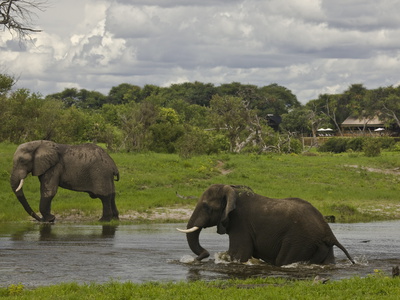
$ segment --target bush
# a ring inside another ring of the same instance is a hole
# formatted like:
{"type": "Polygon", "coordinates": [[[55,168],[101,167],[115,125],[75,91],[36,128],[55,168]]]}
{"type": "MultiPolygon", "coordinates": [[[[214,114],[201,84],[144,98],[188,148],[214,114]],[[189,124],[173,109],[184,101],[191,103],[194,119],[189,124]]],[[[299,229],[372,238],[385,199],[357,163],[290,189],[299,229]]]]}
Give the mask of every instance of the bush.
{"type": "Polygon", "coordinates": [[[319,147],[319,151],[324,152],[329,152],[338,153],[345,152],[347,151],[347,147],[348,139],[344,138],[330,138],[321,146],[319,147]]]}
{"type": "Polygon", "coordinates": [[[209,154],[217,153],[221,151],[229,149],[229,142],[225,139],[225,148],[221,145],[217,138],[215,138],[208,132],[198,128],[194,127],[189,130],[187,130],[183,136],[179,138],[176,144],[177,153],[182,157],[188,158],[194,155],[209,154]]]}
{"type": "Polygon", "coordinates": [[[381,137],[379,139],[381,146],[382,149],[390,149],[394,148],[394,147],[396,143],[396,139],[391,137],[381,137]]]}
{"type": "Polygon", "coordinates": [[[356,138],[352,138],[348,140],[346,147],[346,151],[351,150],[356,152],[360,152],[364,149],[363,148],[365,141],[366,138],[360,137],[356,138]]]}
{"type": "Polygon", "coordinates": [[[388,137],[367,137],[345,138],[338,138],[334,137],[327,140],[324,144],[320,146],[318,150],[322,152],[326,152],[339,153],[351,151],[358,152],[364,152],[366,156],[379,156],[381,149],[395,149],[396,142],[394,138],[388,137]]]}
{"type": "Polygon", "coordinates": [[[373,139],[366,139],[364,144],[363,149],[365,156],[370,157],[376,157],[380,155],[381,153],[381,143],[379,140],[373,139]]]}

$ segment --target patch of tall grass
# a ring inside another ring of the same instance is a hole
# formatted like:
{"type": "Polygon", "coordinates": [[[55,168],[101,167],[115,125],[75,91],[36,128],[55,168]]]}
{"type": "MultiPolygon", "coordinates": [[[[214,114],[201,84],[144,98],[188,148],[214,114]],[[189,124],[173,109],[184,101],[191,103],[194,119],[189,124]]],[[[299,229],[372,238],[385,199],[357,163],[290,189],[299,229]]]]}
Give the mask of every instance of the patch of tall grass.
{"type": "MultiPolygon", "coordinates": [[[[181,206],[193,208],[197,200],[178,198],[175,192],[187,196],[199,196],[210,184],[217,183],[247,185],[257,193],[273,198],[299,197],[309,201],[325,215],[335,215],[338,222],[357,222],[400,218],[400,175],[395,172],[383,172],[388,170],[395,171],[400,168],[400,155],[396,152],[382,152],[380,157],[367,157],[362,154],[355,153],[303,155],[245,155],[225,154],[184,158],[174,154],[140,153],[110,153],[120,170],[120,181],[116,182],[116,202],[122,216],[132,211],[144,212],[159,207],[181,206]],[[372,172],[366,168],[375,168],[372,172]]],[[[17,145],[0,143],[0,222],[30,220],[11,190],[9,180],[12,164],[12,157],[17,145]]],[[[101,202],[97,199],[91,199],[87,194],[65,190],[60,188],[52,203],[52,212],[62,217],[74,214],[89,216],[96,220],[101,214],[101,202]]],[[[37,178],[29,176],[24,186],[24,191],[32,208],[37,209],[39,205],[39,183],[37,178]]]]}

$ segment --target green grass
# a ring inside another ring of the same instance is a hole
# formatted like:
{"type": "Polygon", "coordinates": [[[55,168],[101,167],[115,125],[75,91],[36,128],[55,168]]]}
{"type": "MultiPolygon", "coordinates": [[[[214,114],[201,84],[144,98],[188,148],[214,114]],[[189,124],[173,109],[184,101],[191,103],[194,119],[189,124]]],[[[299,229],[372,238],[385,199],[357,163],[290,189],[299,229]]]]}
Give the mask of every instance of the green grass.
{"type": "MultiPolygon", "coordinates": [[[[175,206],[194,207],[196,200],[178,198],[174,193],[199,196],[212,183],[238,184],[250,186],[257,193],[271,197],[298,197],[308,200],[326,215],[335,215],[338,222],[360,222],[390,219],[400,219],[399,175],[394,173],[384,173],[383,170],[395,170],[400,168],[400,154],[385,152],[379,157],[367,157],[356,153],[335,155],[321,154],[315,156],[293,155],[241,155],[225,154],[210,156],[201,156],[185,159],[173,154],[137,153],[111,153],[121,173],[121,180],[116,182],[118,207],[122,215],[133,211],[146,212],[161,207],[167,208],[175,206]],[[367,171],[366,167],[378,169],[378,173],[367,171]]],[[[365,278],[354,278],[313,285],[312,280],[290,281],[280,278],[271,278],[206,282],[152,283],[141,284],[112,282],[104,284],[86,284],[68,283],[47,287],[28,289],[17,283],[0,289],[0,297],[10,299],[41,299],[52,298],[65,299],[283,299],[397,299],[400,292],[400,278],[392,279],[378,271],[365,278]]],[[[9,179],[12,163],[12,157],[17,145],[0,143],[0,222],[26,222],[31,220],[19,203],[10,188],[9,179]]],[[[73,220],[83,216],[92,220],[97,220],[101,213],[101,202],[97,199],[91,199],[88,195],[60,189],[53,202],[52,211],[60,216],[61,220],[72,215],[73,220]]],[[[23,188],[32,207],[37,210],[39,201],[39,184],[38,179],[30,176],[23,188]]],[[[142,222],[147,220],[131,221],[142,222]]]]}
{"type": "Polygon", "coordinates": [[[400,278],[390,278],[379,274],[361,278],[357,277],[336,281],[329,281],[325,284],[313,284],[313,280],[291,281],[284,279],[276,278],[220,281],[207,282],[201,281],[187,283],[183,282],[175,283],[155,283],[135,284],[130,282],[122,283],[112,281],[104,284],[85,284],[69,283],[46,287],[41,287],[26,291],[22,285],[15,284],[5,288],[0,288],[0,296],[9,299],[89,299],[183,299],[187,300],[194,299],[272,299],[398,299],[400,292],[400,278]]]}
{"type": "MultiPolygon", "coordinates": [[[[197,200],[177,198],[176,192],[182,195],[199,196],[212,183],[238,184],[250,186],[255,192],[266,196],[279,198],[288,197],[299,197],[309,201],[325,215],[335,215],[338,222],[359,222],[400,218],[400,176],[396,174],[388,174],[381,172],[372,172],[365,170],[366,167],[384,170],[393,170],[400,167],[400,154],[395,152],[385,152],[379,157],[366,157],[357,153],[333,155],[329,154],[320,154],[315,156],[295,155],[243,155],[225,154],[209,156],[201,156],[185,159],[173,154],[139,153],[110,153],[120,170],[120,181],[116,183],[117,194],[116,201],[121,215],[128,215],[133,211],[148,212],[156,208],[180,206],[193,208],[197,200]]],[[[30,219],[10,189],[9,178],[12,165],[12,157],[17,145],[1,143],[0,151],[0,222],[17,221],[25,221],[30,219]]],[[[101,213],[101,202],[97,199],[92,199],[86,194],[60,189],[53,201],[52,212],[59,216],[58,220],[82,216],[93,221],[97,220],[101,213]]],[[[39,191],[39,183],[36,177],[29,176],[24,186],[24,191],[31,206],[37,210],[40,196],[39,191]]]]}

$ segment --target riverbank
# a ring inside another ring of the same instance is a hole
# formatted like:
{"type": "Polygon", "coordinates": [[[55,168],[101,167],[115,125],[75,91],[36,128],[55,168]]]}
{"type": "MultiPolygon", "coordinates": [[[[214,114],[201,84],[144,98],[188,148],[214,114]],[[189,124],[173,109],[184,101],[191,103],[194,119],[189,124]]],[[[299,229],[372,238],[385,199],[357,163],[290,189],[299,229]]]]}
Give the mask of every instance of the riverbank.
{"type": "MultiPolygon", "coordinates": [[[[274,198],[299,197],[311,202],[324,215],[334,215],[337,222],[361,222],[400,219],[400,174],[400,152],[384,152],[378,157],[366,157],[362,154],[354,153],[333,154],[319,153],[296,155],[245,155],[225,154],[187,158],[183,158],[173,154],[145,153],[110,153],[119,168],[120,181],[116,182],[116,202],[123,222],[163,222],[186,221],[198,198],[211,184],[218,183],[244,185],[251,187],[256,193],[274,198]]],[[[78,193],[60,188],[52,203],[52,212],[57,216],[57,221],[84,222],[93,222],[101,217],[101,202],[97,199],[92,199],[85,193],[78,193]]],[[[18,202],[10,187],[9,180],[12,167],[12,158],[16,145],[0,144],[0,200],[0,222],[31,220],[18,202]]],[[[39,206],[40,190],[37,177],[29,176],[25,179],[24,192],[32,208],[37,211],[39,206]]]]}
{"type": "Polygon", "coordinates": [[[282,299],[397,299],[400,292],[400,277],[393,278],[377,270],[374,274],[365,278],[356,277],[349,279],[324,283],[319,279],[297,281],[275,278],[219,281],[208,282],[200,281],[188,283],[184,282],[178,283],[156,283],[136,284],[128,282],[124,283],[112,281],[105,284],[87,284],[69,283],[46,287],[42,287],[27,291],[22,285],[15,284],[5,289],[0,289],[0,296],[9,299],[33,300],[38,299],[116,299],[181,299],[189,300],[208,299],[282,299]]]}

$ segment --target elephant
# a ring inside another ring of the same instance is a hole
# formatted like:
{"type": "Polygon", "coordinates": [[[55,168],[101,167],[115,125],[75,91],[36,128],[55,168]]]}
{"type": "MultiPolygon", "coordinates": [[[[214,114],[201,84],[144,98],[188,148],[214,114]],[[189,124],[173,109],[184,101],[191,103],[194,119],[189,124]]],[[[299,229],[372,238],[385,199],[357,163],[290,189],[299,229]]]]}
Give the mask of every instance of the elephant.
{"type": "Polygon", "coordinates": [[[342,250],[353,265],[354,261],[348,252],[337,240],[328,224],[320,212],[307,201],[297,198],[273,199],[254,193],[251,188],[245,186],[213,184],[200,197],[187,225],[187,229],[177,229],[182,232],[186,233],[187,241],[190,248],[197,256],[196,260],[200,261],[209,256],[209,252],[200,245],[199,238],[201,230],[208,227],[217,226],[218,234],[229,234],[229,248],[228,253],[233,261],[245,262],[252,258],[260,259],[272,265],[279,266],[300,262],[314,264],[335,264],[333,246],[336,246],[342,250]]]}
{"type": "Polygon", "coordinates": [[[13,167],[10,179],[11,188],[27,213],[40,222],[55,222],[55,216],[51,214],[51,201],[56,194],[59,187],[75,191],[86,192],[93,198],[100,198],[103,206],[103,212],[100,221],[111,221],[112,219],[119,220],[119,215],[115,201],[115,189],[114,180],[119,181],[119,171],[114,161],[101,147],[90,143],[78,145],[73,145],[59,144],[51,141],[43,140],[36,140],[19,145],[14,154],[13,161],[13,167]],[[24,180],[29,173],[39,178],[41,195],[39,208],[42,218],[39,217],[31,208],[23,192],[23,186],[24,180]]]}

